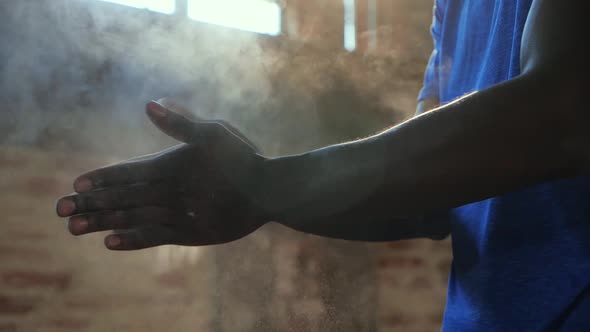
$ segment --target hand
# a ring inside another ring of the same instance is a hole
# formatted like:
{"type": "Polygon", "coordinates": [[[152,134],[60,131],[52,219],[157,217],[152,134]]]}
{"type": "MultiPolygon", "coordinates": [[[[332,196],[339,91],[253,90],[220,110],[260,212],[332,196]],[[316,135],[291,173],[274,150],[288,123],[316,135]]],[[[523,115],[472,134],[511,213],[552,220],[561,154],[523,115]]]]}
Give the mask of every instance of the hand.
{"type": "Polygon", "coordinates": [[[188,245],[205,245],[225,243],[244,237],[258,228],[269,220],[258,203],[262,194],[259,181],[266,158],[258,154],[255,147],[230,125],[220,121],[205,121],[193,122],[156,102],[149,102],[146,111],[153,123],[165,133],[185,143],[154,154],[136,158],[121,163],[91,171],[78,177],[74,183],[75,194],[63,197],[56,204],[57,215],[70,218],[68,224],[71,234],[78,235],[110,230],[115,231],[104,239],[107,248],[115,250],[134,250],[167,244],[188,245]]]}

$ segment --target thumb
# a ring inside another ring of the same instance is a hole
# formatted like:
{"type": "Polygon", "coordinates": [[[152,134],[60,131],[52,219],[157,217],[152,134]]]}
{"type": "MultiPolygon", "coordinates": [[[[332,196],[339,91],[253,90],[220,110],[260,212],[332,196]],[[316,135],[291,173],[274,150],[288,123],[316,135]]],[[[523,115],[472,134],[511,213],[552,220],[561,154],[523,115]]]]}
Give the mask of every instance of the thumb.
{"type": "Polygon", "coordinates": [[[173,138],[182,142],[189,143],[194,135],[195,127],[195,123],[183,116],[165,107],[161,104],[152,100],[146,106],[146,112],[153,124],[164,133],[173,138]]]}
{"type": "Polygon", "coordinates": [[[238,130],[230,124],[222,120],[194,122],[182,115],[171,110],[171,108],[178,109],[181,111],[186,111],[182,107],[169,101],[162,100],[162,103],[153,101],[149,102],[146,106],[146,111],[151,121],[164,133],[184,143],[204,143],[202,137],[220,137],[221,132],[225,132],[238,139],[248,146],[257,153],[261,152],[258,147],[238,130]]]}

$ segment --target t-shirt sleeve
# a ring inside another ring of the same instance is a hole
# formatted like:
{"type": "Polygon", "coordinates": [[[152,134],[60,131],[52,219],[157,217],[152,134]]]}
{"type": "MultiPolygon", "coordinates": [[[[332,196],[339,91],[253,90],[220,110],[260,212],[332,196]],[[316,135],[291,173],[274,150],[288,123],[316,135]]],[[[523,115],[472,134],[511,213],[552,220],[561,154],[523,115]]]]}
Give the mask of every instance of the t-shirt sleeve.
{"type": "Polygon", "coordinates": [[[439,70],[441,62],[440,55],[440,46],[442,27],[442,21],[444,16],[443,9],[443,1],[439,0],[435,0],[433,11],[433,21],[430,29],[434,47],[425,71],[423,86],[419,93],[418,100],[419,101],[426,99],[440,99],[439,94],[439,70]]]}

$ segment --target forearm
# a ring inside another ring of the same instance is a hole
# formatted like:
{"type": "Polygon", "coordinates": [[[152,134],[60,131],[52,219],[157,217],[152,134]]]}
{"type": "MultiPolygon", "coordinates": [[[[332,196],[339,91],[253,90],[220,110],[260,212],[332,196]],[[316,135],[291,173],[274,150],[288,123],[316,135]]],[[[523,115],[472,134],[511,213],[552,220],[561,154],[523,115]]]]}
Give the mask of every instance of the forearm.
{"type": "MultiPolygon", "coordinates": [[[[432,215],[407,218],[388,218],[385,216],[382,218],[367,217],[367,215],[363,215],[356,217],[350,216],[350,211],[345,210],[340,213],[336,213],[329,218],[317,222],[307,223],[283,223],[290,228],[310,234],[326,237],[357,241],[391,241],[407,239],[420,238],[442,239],[450,234],[450,216],[448,211],[432,215]]],[[[439,100],[432,98],[419,101],[415,115],[419,115],[427,111],[434,109],[440,105],[439,100]]]]}
{"type": "Polygon", "coordinates": [[[502,194],[544,181],[576,175],[580,159],[565,146],[574,138],[581,139],[571,131],[576,119],[569,107],[576,107],[577,103],[546,96],[561,95],[547,79],[539,79],[533,75],[518,78],[422,115],[378,135],[358,141],[332,146],[300,155],[269,160],[269,181],[273,183],[267,202],[271,213],[277,221],[297,229],[313,228],[317,224],[333,225],[355,223],[371,228],[373,224],[395,226],[395,220],[418,218],[442,212],[454,207],[502,194]],[[562,108],[556,117],[556,108],[562,108]]]}

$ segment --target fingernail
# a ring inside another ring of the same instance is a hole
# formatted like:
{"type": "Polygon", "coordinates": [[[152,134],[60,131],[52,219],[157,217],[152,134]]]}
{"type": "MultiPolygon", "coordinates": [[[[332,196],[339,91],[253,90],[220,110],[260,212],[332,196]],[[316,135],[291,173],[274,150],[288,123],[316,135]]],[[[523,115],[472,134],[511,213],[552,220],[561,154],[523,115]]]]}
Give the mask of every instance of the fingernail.
{"type": "Polygon", "coordinates": [[[154,101],[153,101],[148,105],[148,109],[152,115],[162,118],[166,116],[167,115],[167,111],[163,106],[158,103],[154,101]]]}
{"type": "Polygon", "coordinates": [[[117,236],[109,236],[105,239],[105,243],[107,247],[111,248],[118,247],[121,243],[121,239],[117,236]]]}
{"type": "Polygon", "coordinates": [[[80,178],[82,179],[78,179],[74,184],[74,187],[75,191],[80,193],[90,191],[92,188],[92,181],[86,178],[80,178]]]}
{"type": "Polygon", "coordinates": [[[57,207],[58,216],[65,217],[73,214],[76,208],[75,204],[72,200],[68,199],[63,199],[58,202],[57,207]]]}
{"type": "Polygon", "coordinates": [[[84,233],[88,228],[89,223],[87,219],[82,217],[77,217],[70,220],[70,230],[74,235],[78,235],[84,233]]]}

